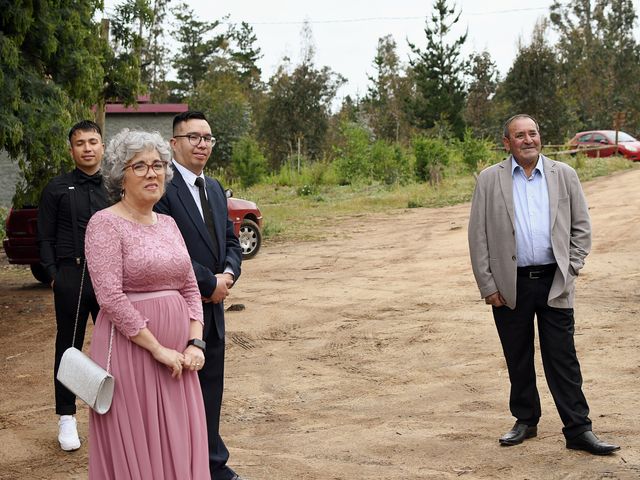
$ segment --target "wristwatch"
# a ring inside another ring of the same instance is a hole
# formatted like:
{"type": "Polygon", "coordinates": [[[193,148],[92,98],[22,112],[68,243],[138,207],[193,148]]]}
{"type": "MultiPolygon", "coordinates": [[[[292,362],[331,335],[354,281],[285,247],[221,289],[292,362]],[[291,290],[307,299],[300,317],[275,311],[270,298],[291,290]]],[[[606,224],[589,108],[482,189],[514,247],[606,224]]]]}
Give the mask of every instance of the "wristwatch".
{"type": "Polygon", "coordinates": [[[200,339],[196,338],[192,338],[187,342],[187,346],[193,345],[194,346],[200,349],[201,349],[204,353],[206,349],[206,342],[200,339]]]}

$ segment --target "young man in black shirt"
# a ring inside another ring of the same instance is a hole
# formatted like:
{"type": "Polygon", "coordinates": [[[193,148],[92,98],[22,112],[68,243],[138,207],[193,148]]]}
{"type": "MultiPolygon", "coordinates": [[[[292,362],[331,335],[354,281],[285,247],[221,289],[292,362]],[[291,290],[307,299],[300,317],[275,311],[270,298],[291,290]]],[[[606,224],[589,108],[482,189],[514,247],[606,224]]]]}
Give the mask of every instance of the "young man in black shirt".
{"type": "Polygon", "coordinates": [[[63,450],[70,451],[80,449],[80,440],[77,432],[75,395],[55,379],[62,355],[73,342],[76,313],[79,304],[78,322],[74,346],[82,350],[87,319],[90,312],[95,321],[99,309],[84,260],[84,242],[87,223],[93,214],[109,205],[108,198],[99,170],[104,152],[101,129],[95,122],[83,120],[72,127],[69,133],[70,152],[76,167],[72,172],[60,175],[52,179],[43,191],[38,209],[38,241],[41,262],[50,277],[54,296],[57,330],[55,349],[54,378],[56,414],[60,415],[58,440],[63,450]],[[85,270],[81,296],[80,289],[83,270],[85,270]]]}

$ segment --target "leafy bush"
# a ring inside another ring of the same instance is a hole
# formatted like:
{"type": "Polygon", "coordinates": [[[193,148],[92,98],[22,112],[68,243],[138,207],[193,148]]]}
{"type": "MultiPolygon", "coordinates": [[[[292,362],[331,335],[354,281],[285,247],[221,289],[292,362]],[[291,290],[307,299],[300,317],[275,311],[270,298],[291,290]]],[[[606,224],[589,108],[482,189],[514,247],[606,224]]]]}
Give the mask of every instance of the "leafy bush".
{"type": "Polygon", "coordinates": [[[449,164],[450,153],[444,140],[437,138],[416,137],[413,142],[415,158],[415,172],[416,176],[419,181],[429,181],[436,184],[441,181],[444,169],[449,164]]]}
{"type": "Polygon", "coordinates": [[[304,184],[297,189],[297,192],[298,196],[307,196],[311,195],[316,192],[313,186],[308,184],[304,184]]]}
{"type": "Polygon", "coordinates": [[[267,163],[256,141],[252,137],[244,136],[237,141],[233,146],[232,161],[232,168],[235,175],[239,177],[240,183],[243,188],[249,187],[259,182],[266,173],[267,163]]]}
{"type": "Polygon", "coordinates": [[[372,176],[371,165],[369,160],[370,144],[370,134],[364,127],[355,123],[344,123],[341,129],[342,142],[335,150],[336,159],[333,164],[339,183],[343,185],[347,184],[351,184],[359,180],[369,180],[372,176]]]}
{"type": "Polygon", "coordinates": [[[491,163],[491,160],[494,156],[491,149],[491,145],[485,140],[474,137],[470,129],[466,129],[464,134],[463,141],[458,143],[458,147],[462,155],[462,159],[465,165],[473,172],[477,171],[479,166],[483,166],[491,163]]]}
{"type": "Polygon", "coordinates": [[[387,143],[386,141],[378,140],[371,146],[370,153],[370,160],[372,167],[374,179],[382,182],[387,185],[398,184],[404,184],[411,176],[411,163],[410,158],[400,146],[387,143]]]}

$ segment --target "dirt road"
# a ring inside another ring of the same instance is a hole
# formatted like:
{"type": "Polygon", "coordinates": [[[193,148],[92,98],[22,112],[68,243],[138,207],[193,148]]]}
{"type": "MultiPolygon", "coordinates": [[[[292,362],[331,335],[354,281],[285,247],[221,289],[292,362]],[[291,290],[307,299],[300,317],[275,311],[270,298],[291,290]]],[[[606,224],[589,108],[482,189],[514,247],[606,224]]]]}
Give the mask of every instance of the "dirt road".
{"type": "MultiPolygon", "coordinates": [[[[594,224],[594,248],[578,281],[576,341],[595,432],[622,445],[621,453],[608,457],[594,457],[565,448],[559,420],[538,362],[543,411],[538,437],[513,448],[500,447],[496,439],[513,424],[508,411],[508,377],[490,312],[479,298],[471,272],[466,243],[469,204],[439,209],[418,209],[332,220],[326,241],[267,245],[256,258],[243,264],[243,275],[228,302],[247,306],[244,311],[228,312],[226,387],[222,431],[231,452],[231,466],[251,480],[452,479],[640,479],[640,338],[638,323],[640,316],[640,168],[584,184],[594,224]]],[[[70,454],[58,450],[51,379],[54,320],[50,291],[35,284],[25,269],[6,266],[0,269],[0,377],[0,479],[86,479],[87,447],[70,454]]],[[[79,417],[81,437],[87,442],[87,407],[81,407],[79,417]]]]}

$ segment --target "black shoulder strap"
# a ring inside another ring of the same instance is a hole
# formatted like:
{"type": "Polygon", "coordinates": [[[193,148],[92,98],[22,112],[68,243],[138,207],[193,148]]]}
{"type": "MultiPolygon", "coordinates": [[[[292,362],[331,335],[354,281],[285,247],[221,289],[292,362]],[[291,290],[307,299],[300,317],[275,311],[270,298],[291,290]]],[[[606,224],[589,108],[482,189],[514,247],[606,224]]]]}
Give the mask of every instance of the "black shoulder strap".
{"type": "Polygon", "coordinates": [[[70,196],[70,206],[72,225],[73,231],[74,245],[75,259],[77,264],[80,265],[81,260],[83,256],[80,251],[80,247],[78,227],[77,211],[76,196],[75,188],[73,185],[68,187],[70,196]]]}

